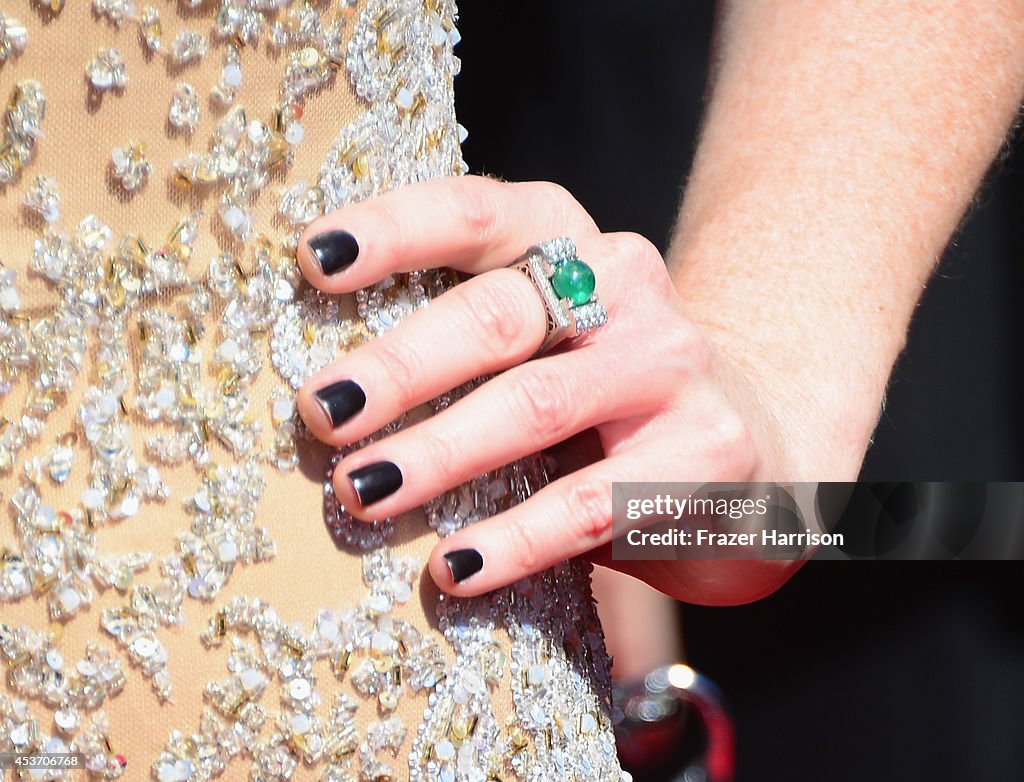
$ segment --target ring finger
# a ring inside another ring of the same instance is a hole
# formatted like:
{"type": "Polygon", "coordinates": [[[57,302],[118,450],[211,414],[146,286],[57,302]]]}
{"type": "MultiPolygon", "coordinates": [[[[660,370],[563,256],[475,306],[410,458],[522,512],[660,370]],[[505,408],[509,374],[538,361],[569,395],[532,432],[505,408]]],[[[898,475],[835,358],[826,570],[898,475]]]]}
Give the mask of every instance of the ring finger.
{"type": "Polygon", "coordinates": [[[612,420],[625,420],[647,411],[669,391],[657,378],[640,377],[642,370],[610,366],[606,357],[618,352],[583,348],[563,354],[542,358],[514,368],[490,380],[442,412],[418,424],[368,446],[346,457],[336,467],[334,485],[339,501],[355,516],[366,519],[396,516],[474,477],[560,442],[584,430],[612,420]]]}

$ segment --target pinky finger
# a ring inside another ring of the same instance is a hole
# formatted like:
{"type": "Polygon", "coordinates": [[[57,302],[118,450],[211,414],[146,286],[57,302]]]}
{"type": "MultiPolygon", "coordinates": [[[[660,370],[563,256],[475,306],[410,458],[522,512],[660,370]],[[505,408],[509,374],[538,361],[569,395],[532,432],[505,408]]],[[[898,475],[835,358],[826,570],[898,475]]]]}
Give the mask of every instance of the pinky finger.
{"type": "Polygon", "coordinates": [[[612,536],[612,482],[641,480],[650,472],[649,463],[634,451],[603,460],[568,475],[543,488],[526,501],[494,517],[467,527],[445,538],[433,550],[428,565],[432,578],[442,590],[458,596],[478,595],[503,586],[608,542],[612,536]]]}

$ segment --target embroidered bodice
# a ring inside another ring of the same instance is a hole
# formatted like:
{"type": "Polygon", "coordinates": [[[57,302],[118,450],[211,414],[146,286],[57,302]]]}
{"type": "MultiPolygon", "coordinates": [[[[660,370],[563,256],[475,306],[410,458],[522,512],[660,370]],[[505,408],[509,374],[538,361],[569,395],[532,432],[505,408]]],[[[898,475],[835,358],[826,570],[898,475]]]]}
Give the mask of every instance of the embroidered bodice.
{"type": "MultiPolygon", "coordinates": [[[[293,250],[302,227],[324,212],[410,182],[464,172],[452,97],[457,35],[453,0],[74,0],[4,0],[0,20],[0,306],[0,557],[0,751],[78,753],[91,779],[368,781],[619,780],[609,716],[609,665],[590,593],[588,568],[575,561],[480,599],[443,599],[422,568],[435,538],[519,502],[548,479],[548,465],[537,456],[484,475],[402,518],[364,525],[349,518],[330,490],[331,469],[339,456],[304,434],[291,398],[302,381],[337,355],[379,334],[456,282],[444,270],[401,275],[350,296],[325,296],[311,289],[297,273],[293,250]]],[[[449,404],[462,389],[433,401],[434,410],[449,404]]]]}

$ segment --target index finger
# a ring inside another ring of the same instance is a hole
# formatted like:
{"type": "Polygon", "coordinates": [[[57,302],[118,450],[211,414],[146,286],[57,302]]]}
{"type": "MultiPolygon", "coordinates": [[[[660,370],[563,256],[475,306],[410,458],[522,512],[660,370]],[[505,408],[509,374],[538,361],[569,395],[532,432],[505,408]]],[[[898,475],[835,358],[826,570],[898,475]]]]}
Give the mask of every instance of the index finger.
{"type": "Polygon", "coordinates": [[[345,293],[369,286],[391,274],[429,268],[448,267],[474,274],[506,265],[524,252],[529,245],[563,235],[579,239],[598,233],[596,225],[580,204],[558,185],[546,182],[504,183],[483,176],[447,177],[416,184],[335,211],[314,221],[304,232],[298,248],[298,262],[304,276],[314,286],[328,293],[345,293]]]}

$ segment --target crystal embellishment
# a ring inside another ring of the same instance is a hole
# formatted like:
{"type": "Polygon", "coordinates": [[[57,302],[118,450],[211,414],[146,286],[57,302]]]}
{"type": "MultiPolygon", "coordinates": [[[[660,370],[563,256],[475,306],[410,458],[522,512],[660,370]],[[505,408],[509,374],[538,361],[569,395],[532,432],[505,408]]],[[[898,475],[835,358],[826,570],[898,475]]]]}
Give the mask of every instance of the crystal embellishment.
{"type": "Polygon", "coordinates": [[[10,96],[3,114],[2,141],[0,145],[0,184],[10,184],[18,174],[30,161],[38,139],[42,134],[42,126],[45,113],[46,101],[39,83],[33,80],[23,80],[16,85],[10,96]]]}
{"type": "MultiPolygon", "coordinates": [[[[434,270],[395,275],[356,293],[354,302],[309,289],[296,267],[296,243],[301,228],[325,212],[399,186],[465,171],[459,147],[465,135],[453,112],[455,5],[451,0],[206,0],[180,0],[180,15],[122,0],[92,0],[104,39],[141,37],[142,61],[176,75],[211,49],[220,67],[151,97],[183,151],[170,172],[190,206],[166,232],[115,230],[94,214],[67,216],[52,176],[39,175],[19,188],[28,229],[38,231],[24,274],[0,266],[0,497],[14,525],[0,552],[0,602],[41,601],[45,621],[98,623],[101,636],[73,658],[53,634],[0,624],[0,655],[8,664],[10,698],[0,695],[0,750],[46,747],[80,752],[95,779],[150,776],[163,782],[240,777],[279,782],[306,772],[327,781],[619,779],[608,715],[608,669],[583,563],[572,563],[481,598],[437,600],[437,628],[404,620],[420,614],[422,565],[387,549],[392,523],[355,523],[333,495],[329,475],[344,453],[331,455],[323,476],[323,514],[347,565],[361,568],[364,587],[342,605],[322,607],[305,626],[256,597],[225,597],[225,589],[242,569],[272,567],[278,544],[263,527],[269,471],[295,472],[306,431],[295,414],[294,389],[333,358],[387,331],[457,282],[452,273],[434,270]],[[223,654],[227,672],[202,687],[202,713],[169,734],[158,758],[131,759],[128,727],[109,722],[103,708],[124,689],[148,682],[157,701],[172,698],[179,686],[169,630],[191,620],[194,600],[211,604],[213,617],[202,636],[208,654],[223,654]],[[319,154],[319,173],[292,175],[324,114],[323,93],[352,89],[352,119],[319,154]],[[173,538],[147,551],[109,551],[104,527],[145,525],[155,515],[181,522],[173,538]],[[204,99],[217,120],[209,135],[197,139],[204,99]],[[265,96],[262,105],[241,105],[242,84],[265,96]]],[[[532,456],[480,476],[426,504],[427,521],[442,535],[508,509],[548,482],[550,461],[532,456]]],[[[0,177],[19,178],[40,141],[45,103],[38,83],[22,81],[4,111],[0,177]]],[[[134,194],[142,211],[165,191],[145,186],[151,168],[127,126],[110,163],[116,185],[134,194]]],[[[124,61],[115,49],[104,49],[86,67],[91,91],[122,90],[128,82],[124,61]]],[[[469,384],[432,401],[441,410],[474,386],[469,384]]],[[[370,440],[406,426],[403,417],[370,440]]],[[[111,111],[92,94],[90,110],[111,111]]]]}
{"type": "Polygon", "coordinates": [[[187,82],[179,82],[172,95],[171,105],[169,111],[168,120],[174,128],[190,133],[195,131],[200,121],[201,111],[198,94],[195,88],[187,82]]]}
{"type": "Polygon", "coordinates": [[[114,147],[111,156],[113,174],[119,181],[125,190],[133,192],[141,188],[152,171],[152,165],[146,157],[142,145],[129,144],[122,147],[114,147]]]}
{"type": "Polygon", "coordinates": [[[60,197],[56,181],[49,177],[41,175],[35,177],[32,183],[27,190],[23,200],[23,206],[30,211],[38,214],[46,223],[55,223],[60,217],[60,197]]]}
{"type": "Polygon", "coordinates": [[[225,50],[224,64],[221,71],[219,81],[212,91],[212,95],[220,102],[225,105],[230,105],[235,99],[237,92],[243,81],[243,74],[238,46],[230,45],[225,50]]]}
{"type": "Polygon", "coordinates": [[[170,56],[173,62],[180,66],[194,62],[204,56],[207,50],[207,43],[203,34],[182,30],[172,43],[170,49],[170,56]]]}
{"type": "Polygon", "coordinates": [[[28,38],[27,28],[14,17],[0,13],[0,63],[22,53],[25,49],[28,38]]]}
{"type": "Polygon", "coordinates": [[[118,26],[135,13],[135,6],[133,0],[92,0],[92,4],[93,10],[96,15],[105,17],[116,26],[118,26]]]}
{"type": "Polygon", "coordinates": [[[162,48],[162,39],[163,31],[159,12],[154,6],[148,6],[143,9],[139,20],[140,28],[140,33],[144,43],[149,50],[153,52],[159,52],[162,48]]]}
{"type": "Polygon", "coordinates": [[[86,66],[86,77],[93,88],[101,92],[124,89],[128,82],[125,62],[119,51],[114,48],[108,48],[100,51],[86,66]]]}

